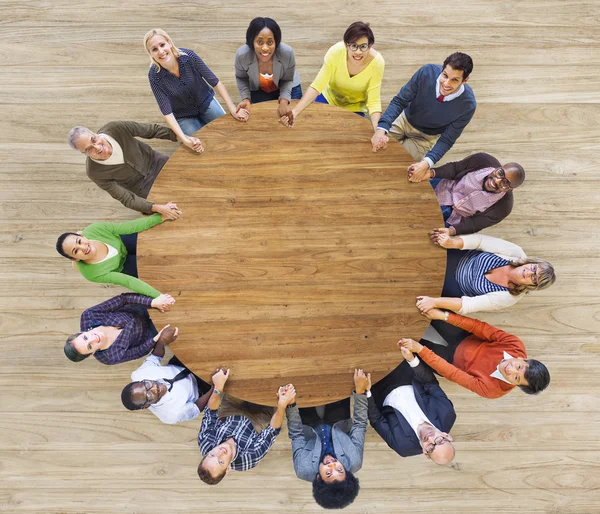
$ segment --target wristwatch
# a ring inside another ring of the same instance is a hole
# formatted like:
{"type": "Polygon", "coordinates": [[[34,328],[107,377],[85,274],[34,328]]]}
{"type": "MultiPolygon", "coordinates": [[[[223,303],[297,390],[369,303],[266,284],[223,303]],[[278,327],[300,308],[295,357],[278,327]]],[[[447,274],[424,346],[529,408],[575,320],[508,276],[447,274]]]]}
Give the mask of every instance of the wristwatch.
{"type": "Polygon", "coordinates": [[[220,395],[221,393],[221,391],[217,390],[219,389],[213,388],[213,394],[215,394],[220,395]]]}
{"type": "Polygon", "coordinates": [[[371,392],[372,391],[368,390],[366,392],[366,397],[369,398],[372,396],[371,392]]]}
{"type": "Polygon", "coordinates": [[[449,311],[446,311],[445,314],[445,320],[447,323],[449,316],[449,311]]]}

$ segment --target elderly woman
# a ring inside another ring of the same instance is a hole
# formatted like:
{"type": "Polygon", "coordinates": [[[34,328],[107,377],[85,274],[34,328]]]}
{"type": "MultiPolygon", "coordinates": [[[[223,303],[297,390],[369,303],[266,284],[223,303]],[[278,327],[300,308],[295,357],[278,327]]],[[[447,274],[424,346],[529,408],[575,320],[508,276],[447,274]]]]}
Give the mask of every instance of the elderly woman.
{"type": "Polygon", "coordinates": [[[537,394],[549,386],[550,378],[548,370],[544,364],[536,360],[528,359],[523,341],[516,337],[481,321],[438,309],[431,309],[427,314],[428,319],[444,321],[465,331],[467,335],[455,344],[443,346],[424,339],[419,343],[411,339],[401,339],[397,345],[417,354],[427,364],[442,376],[483,397],[493,399],[502,397],[516,387],[528,394],[537,394]]]}
{"type": "Polygon", "coordinates": [[[434,308],[438,308],[453,311],[463,315],[479,311],[496,311],[512,306],[531,290],[543,290],[553,284],[556,278],[552,265],[545,260],[528,257],[520,247],[504,240],[480,234],[464,235],[457,237],[450,237],[447,232],[433,232],[431,236],[433,242],[449,249],[445,281],[441,298],[423,296],[417,297],[417,306],[423,314],[434,308]]]}
{"type": "Polygon", "coordinates": [[[92,355],[100,362],[107,365],[116,364],[140,358],[149,353],[158,341],[164,344],[169,344],[177,338],[177,329],[171,330],[167,324],[158,334],[147,312],[148,308],[152,307],[166,313],[176,301],[169,295],[161,295],[154,299],[139,294],[125,293],[86,310],[81,315],[80,326],[81,332],[69,336],[64,347],[65,354],[72,362],[78,362],[92,355]]]}
{"type": "Polygon", "coordinates": [[[258,17],[251,21],[246,33],[246,44],[238,49],[235,58],[235,66],[236,80],[242,101],[237,108],[250,112],[251,104],[274,100],[278,100],[278,111],[279,117],[286,115],[290,110],[289,104],[292,99],[299,100],[302,96],[302,92],[299,74],[296,70],[294,53],[291,47],[281,42],[282,37],[279,25],[271,18],[258,17]]]}
{"type": "Polygon", "coordinates": [[[76,267],[87,280],[94,282],[115,284],[123,286],[140,294],[156,298],[162,293],[137,278],[136,253],[137,233],[151,228],[165,220],[159,213],[150,216],[122,223],[94,223],[86,227],[81,234],[73,232],[64,233],[57,239],[56,248],[59,254],[75,262],[76,267]]]}
{"type": "Polygon", "coordinates": [[[332,104],[363,116],[368,113],[375,132],[382,110],[380,92],[385,63],[383,57],[373,47],[375,40],[374,35],[368,23],[358,21],[350,25],[344,35],[343,40],[337,43],[329,49],[325,56],[323,65],[317,76],[297,105],[285,116],[280,119],[285,126],[291,127],[300,113],[314,101],[332,104]]]}
{"type": "Polygon", "coordinates": [[[160,109],[168,125],[182,143],[197,152],[204,151],[201,141],[191,135],[213,120],[226,113],[214,97],[215,90],[226,104],[232,116],[239,121],[246,121],[249,113],[243,109],[237,109],[230,97],[225,87],[196,53],[188,49],[176,47],[167,33],[160,29],[153,29],[144,36],[144,47],[150,57],[151,65],[148,74],[150,85],[160,109]]]}

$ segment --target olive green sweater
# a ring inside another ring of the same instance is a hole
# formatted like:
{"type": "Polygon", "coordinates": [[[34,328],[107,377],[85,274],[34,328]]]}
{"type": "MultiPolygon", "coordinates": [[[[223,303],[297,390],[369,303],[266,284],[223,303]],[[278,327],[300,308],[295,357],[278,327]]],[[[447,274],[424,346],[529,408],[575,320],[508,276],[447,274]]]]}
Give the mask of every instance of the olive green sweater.
{"type": "Polygon", "coordinates": [[[143,231],[163,222],[159,213],[154,215],[122,223],[94,223],[86,227],[82,233],[87,239],[100,241],[111,246],[117,250],[117,255],[96,264],[89,264],[79,261],[77,266],[82,275],[89,281],[101,283],[109,283],[123,286],[137,293],[155,298],[159,296],[160,292],[137,278],[121,273],[127,256],[127,250],[120,237],[121,234],[131,234],[143,231]]]}

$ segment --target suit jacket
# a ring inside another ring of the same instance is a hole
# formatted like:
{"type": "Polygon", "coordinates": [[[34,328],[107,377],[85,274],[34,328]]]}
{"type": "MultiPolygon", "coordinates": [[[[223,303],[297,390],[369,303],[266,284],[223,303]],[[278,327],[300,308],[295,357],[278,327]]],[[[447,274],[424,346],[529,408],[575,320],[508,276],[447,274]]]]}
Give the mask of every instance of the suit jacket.
{"type": "MultiPolygon", "coordinates": [[[[367,425],[367,396],[354,393],[354,419],[343,420],[334,424],[332,430],[333,447],[337,458],[343,465],[345,469],[353,473],[357,472],[362,466],[364,444],[367,425]]],[[[312,427],[302,424],[299,411],[297,405],[286,409],[289,436],[292,441],[293,463],[296,474],[300,479],[312,482],[318,472],[319,462],[322,448],[322,444],[318,435],[312,427]]]]}
{"type": "MultiPolygon", "coordinates": [[[[457,235],[474,233],[498,223],[508,216],[512,210],[514,201],[512,192],[508,192],[499,200],[493,205],[483,212],[479,212],[467,218],[463,218],[461,222],[454,226],[457,235]]],[[[486,153],[476,153],[460,161],[451,162],[439,167],[435,167],[435,178],[442,178],[458,181],[468,173],[488,167],[498,168],[502,165],[497,159],[486,153]]]]}
{"type": "MultiPolygon", "coordinates": [[[[280,88],[280,97],[291,101],[291,91],[294,85],[300,85],[300,79],[295,67],[295,58],[293,50],[290,46],[283,43],[280,43],[273,56],[273,82],[280,88]]],[[[258,62],[254,48],[250,48],[245,44],[237,50],[235,58],[235,69],[237,85],[242,99],[250,99],[250,91],[255,91],[259,89],[260,84],[258,62]]]]}
{"type": "MultiPolygon", "coordinates": [[[[429,420],[440,430],[446,432],[450,431],[456,419],[456,415],[453,405],[441,388],[431,369],[421,361],[415,368],[411,368],[414,374],[412,383],[416,400],[418,404],[429,420]]],[[[422,448],[415,432],[400,412],[391,406],[387,406],[379,409],[373,395],[368,401],[368,415],[370,423],[377,432],[394,451],[404,458],[422,453],[422,448]]],[[[381,397],[380,404],[384,401],[386,397],[381,397]]]]}

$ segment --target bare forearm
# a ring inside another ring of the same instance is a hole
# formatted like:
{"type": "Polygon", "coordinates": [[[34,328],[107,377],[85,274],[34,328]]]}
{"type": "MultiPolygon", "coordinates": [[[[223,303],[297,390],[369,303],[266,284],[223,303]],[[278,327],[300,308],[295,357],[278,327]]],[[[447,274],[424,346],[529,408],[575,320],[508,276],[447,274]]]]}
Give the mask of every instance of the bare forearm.
{"type": "Polygon", "coordinates": [[[187,141],[187,138],[173,114],[169,114],[164,116],[167,124],[175,134],[178,140],[181,142],[187,141]]]}
{"type": "Polygon", "coordinates": [[[215,394],[214,391],[214,385],[211,391],[211,395],[208,401],[208,408],[211,410],[218,410],[220,406],[221,402],[221,398],[222,394],[215,394]]]}
{"type": "Polygon", "coordinates": [[[219,95],[226,104],[231,114],[234,114],[236,111],[236,107],[233,102],[224,85],[219,81],[214,89],[219,95]]]}
{"type": "Polygon", "coordinates": [[[456,298],[442,297],[435,299],[435,307],[446,310],[457,312],[462,308],[462,298],[456,298]]]}
{"type": "Polygon", "coordinates": [[[200,411],[204,410],[212,394],[214,387],[213,385],[210,390],[203,395],[198,398],[195,402],[200,411]]]}
{"type": "Polygon", "coordinates": [[[293,111],[298,115],[316,99],[319,94],[317,90],[309,86],[308,90],[305,93],[299,102],[294,106],[293,111]]]}
{"type": "Polygon", "coordinates": [[[276,411],[272,417],[271,421],[270,422],[270,426],[275,429],[277,429],[281,428],[285,414],[285,412],[286,406],[284,406],[278,405],[276,411]]]}
{"type": "MultiPolygon", "coordinates": [[[[164,357],[165,353],[165,346],[162,342],[157,342],[154,347],[152,354],[156,356],[161,358],[164,357]]],[[[157,336],[158,338],[158,334],[155,338],[155,342],[157,336]]]]}
{"type": "Polygon", "coordinates": [[[381,117],[381,112],[375,112],[377,113],[373,113],[370,115],[370,119],[373,127],[374,133],[377,129],[377,126],[379,121],[381,117]]]}

